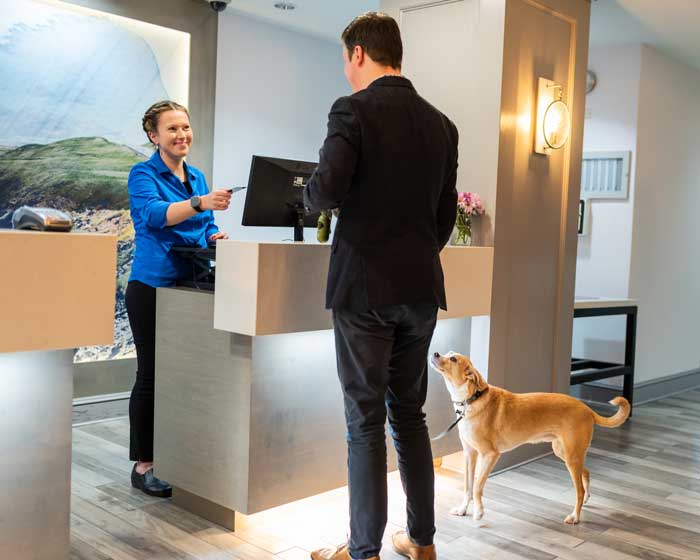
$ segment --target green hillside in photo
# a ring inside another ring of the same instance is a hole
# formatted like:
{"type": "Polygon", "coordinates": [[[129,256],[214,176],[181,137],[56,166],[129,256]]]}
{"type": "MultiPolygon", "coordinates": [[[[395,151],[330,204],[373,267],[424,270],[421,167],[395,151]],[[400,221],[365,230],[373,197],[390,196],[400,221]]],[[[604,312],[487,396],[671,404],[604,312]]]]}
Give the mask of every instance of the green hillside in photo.
{"type": "Polygon", "coordinates": [[[13,209],[23,205],[38,206],[48,206],[71,211],[81,211],[87,209],[128,209],[127,179],[129,171],[134,164],[146,160],[146,156],[126,146],[113,143],[99,136],[67,139],[44,145],[31,144],[11,149],[0,147],[0,209],[13,209]]]}
{"type": "Polygon", "coordinates": [[[113,345],[78,349],[75,358],[77,362],[124,357],[133,355],[133,343],[127,317],[124,298],[125,288],[129,275],[134,246],[134,233],[129,213],[128,174],[134,164],[147,160],[146,156],[125,145],[113,143],[101,137],[77,137],[42,145],[30,144],[14,148],[0,145],[0,228],[10,228],[12,212],[20,206],[49,207],[67,211],[73,216],[75,231],[116,235],[118,240],[117,265],[117,284],[115,318],[115,339],[113,345]]]}

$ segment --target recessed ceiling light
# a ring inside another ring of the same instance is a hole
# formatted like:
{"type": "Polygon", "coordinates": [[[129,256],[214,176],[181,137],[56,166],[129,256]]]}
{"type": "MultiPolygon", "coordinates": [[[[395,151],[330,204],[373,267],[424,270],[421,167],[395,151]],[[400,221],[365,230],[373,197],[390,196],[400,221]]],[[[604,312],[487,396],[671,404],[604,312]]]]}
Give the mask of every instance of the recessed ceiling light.
{"type": "Polygon", "coordinates": [[[274,7],[280,10],[286,11],[290,11],[296,9],[296,5],[290,2],[282,1],[274,4],[274,7]]]}

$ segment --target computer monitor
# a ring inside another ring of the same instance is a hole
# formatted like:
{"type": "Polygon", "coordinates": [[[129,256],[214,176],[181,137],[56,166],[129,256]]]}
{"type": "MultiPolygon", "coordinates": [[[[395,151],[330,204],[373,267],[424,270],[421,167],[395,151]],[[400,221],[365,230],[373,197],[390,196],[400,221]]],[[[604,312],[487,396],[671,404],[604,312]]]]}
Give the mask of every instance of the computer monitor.
{"type": "Polygon", "coordinates": [[[316,163],[259,156],[254,155],[252,159],[242,221],[243,226],[294,227],[294,241],[303,241],[303,227],[316,227],[319,213],[306,214],[303,202],[303,190],[316,167],[316,163]]]}

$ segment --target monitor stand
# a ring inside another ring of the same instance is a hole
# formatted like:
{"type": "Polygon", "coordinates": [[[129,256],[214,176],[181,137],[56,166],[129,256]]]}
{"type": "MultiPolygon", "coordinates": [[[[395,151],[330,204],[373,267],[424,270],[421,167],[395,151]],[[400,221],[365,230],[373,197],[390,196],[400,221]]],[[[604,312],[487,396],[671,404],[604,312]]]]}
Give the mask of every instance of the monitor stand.
{"type": "Polygon", "coordinates": [[[295,212],[294,229],[294,242],[304,242],[304,222],[306,214],[305,209],[303,203],[298,202],[292,205],[295,212]]]}

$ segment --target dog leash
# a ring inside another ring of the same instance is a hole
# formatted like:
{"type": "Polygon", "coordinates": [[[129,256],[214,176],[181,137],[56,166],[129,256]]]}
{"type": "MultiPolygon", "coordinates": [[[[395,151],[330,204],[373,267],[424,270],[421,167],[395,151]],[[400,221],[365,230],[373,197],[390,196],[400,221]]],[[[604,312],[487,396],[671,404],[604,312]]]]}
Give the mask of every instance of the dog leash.
{"type": "Polygon", "coordinates": [[[445,437],[464,417],[466,406],[472,403],[480,397],[485,391],[476,391],[471,397],[463,401],[452,401],[454,405],[460,406],[464,408],[460,409],[455,409],[455,414],[457,415],[457,419],[445,430],[438,435],[430,439],[430,441],[437,441],[445,437]]]}
{"type": "Polygon", "coordinates": [[[437,441],[445,437],[464,417],[464,410],[455,410],[455,414],[457,415],[457,419],[445,430],[438,435],[429,439],[432,441],[437,441]]]}

